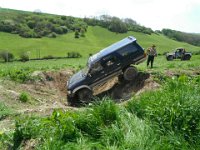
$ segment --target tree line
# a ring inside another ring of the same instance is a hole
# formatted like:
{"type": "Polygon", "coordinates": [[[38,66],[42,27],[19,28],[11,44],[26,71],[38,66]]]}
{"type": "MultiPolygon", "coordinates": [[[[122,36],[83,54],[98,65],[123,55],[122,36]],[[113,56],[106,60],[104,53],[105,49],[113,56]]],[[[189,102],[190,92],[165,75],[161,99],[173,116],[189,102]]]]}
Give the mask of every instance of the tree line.
{"type": "Polygon", "coordinates": [[[33,14],[27,13],[22,13],[14,15],[10,17],[5,19],[1,19],[0,22],[0,31],[16,34],[18,34],[23,37],[28,38],[40,38],[45,36],[54,38],[59,34],[65,34],[71,31],[77,31],[75,30],[82,31],[82,32],[87,30],[87,24],[81,19],[73,17],[60,16],[54,15],[50,15],[39,13],[31,13],[33,14]]]}
{"type": "Polygon", "coordinates": [[[200,36],[199,34],[189,33],[182,32],[169,29],[163,29],[162,32],[164,35],[170,38],[181,42],[185,42],[196,46],[200,46],[200,36]]]}
{"type": "Polygon", "coordinates": [[[80,36],[84,37],[87,30],[88,25],[93,26],[100,26],[109,30],[113,32],[120,33],[125,33],[128,31],[132,31],[141,32],[146,34],[150,34],[154,32],[151,28],[147,28],[138,24],[137,22],[133,20],[128,18],[124,19],[121,19],[117,17],[113,17],[108,15],[103,15],[98,17],[88,18],[87,17],[83,18],[78,18],[70,16],[65,16],[46,14],[39,12],[32,12],[34,13],[19,11],[15,11],[13,14],[12,10],[7,10],[6,13],[3,10],[1,13],[2,16],[4,12],[5,17],[0,17],[0,31],[5,32],[16,34],[18,34],[23,37],[28,38],[40,38],[45,36],[48,37],[54,38],[59,34],[65,34],[69,32],[74,32],[75,34],[75,38],[79,38],[80,36]]]}
{"type": "Polygon", "coordinates": [[[150,28],[145,27],[140,25],[134,20],[130,18],[120,19],[120,18],[107,15],[102,15],[98,17],[89,18],[85,18],[83,19],[88,25],[93,26],[100,26],[109,30],[113,32],[120,33],[126,33],[128,31],[143,32],[141,33],[150,34],[155,32],[150,28]]]}

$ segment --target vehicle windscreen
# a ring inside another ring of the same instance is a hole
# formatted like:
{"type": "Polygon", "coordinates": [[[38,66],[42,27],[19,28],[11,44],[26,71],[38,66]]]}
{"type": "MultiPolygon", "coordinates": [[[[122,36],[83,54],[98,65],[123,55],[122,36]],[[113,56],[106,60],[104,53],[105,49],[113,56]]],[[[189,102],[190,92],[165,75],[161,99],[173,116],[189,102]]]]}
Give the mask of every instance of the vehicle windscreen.
{"type": "Polygon", "coordinates": [[[83,70],[82,68],[82,72],[83,76],[87,76],[88,72],[89,72],[89,68],[87,64],[86,66],[83,70]]]}

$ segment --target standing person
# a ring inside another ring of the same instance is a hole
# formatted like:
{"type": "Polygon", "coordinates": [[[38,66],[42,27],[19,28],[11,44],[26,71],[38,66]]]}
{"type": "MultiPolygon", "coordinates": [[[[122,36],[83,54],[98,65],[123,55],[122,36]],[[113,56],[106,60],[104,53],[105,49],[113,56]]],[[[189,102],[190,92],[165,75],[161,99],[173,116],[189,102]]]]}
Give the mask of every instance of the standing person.
{"type": "Polygon", "coordinates": [[[148,58],[147,61],[147,68],[149,65],[150,62],[151,64],[151,68],[153,68],[154,57],[157,56],[156,48],[154,47],[156,47],[153,43],[152,47],[148,48],[147,51],[148,58]]]}

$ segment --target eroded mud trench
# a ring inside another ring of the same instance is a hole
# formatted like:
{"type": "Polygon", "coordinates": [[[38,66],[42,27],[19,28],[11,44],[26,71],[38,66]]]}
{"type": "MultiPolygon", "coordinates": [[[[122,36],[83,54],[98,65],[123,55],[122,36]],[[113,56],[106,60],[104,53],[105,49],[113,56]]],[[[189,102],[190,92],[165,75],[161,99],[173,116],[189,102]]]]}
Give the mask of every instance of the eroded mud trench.
{"type": "MultiPolygon", "coordinates": [[[[8,80],[0,82],[0,92],[1,100],[9,107],[15,110],[20,113],[34,113],[47,114],[51,114],[53,110],[57,108],[70,109],[77,109],[69,106],[67,102],[67,93],[66,84],[69,79],[75,72],[74,70],[67,69],[69,70],[51,71],[36,71],[31,75],[37,79],[37,80],[23,84],[13,82],[8,80]],[[24,92],[29,94],[31,101],[26,103],[21,102],[19,99],[20,94],[24,92]]],[[[103,97],[108,96],[112,98],[115,102],[121,102],[130,99],[134,95],[139,95],[140,93],[145,91],[157,89],[160,85],[154,81],[149,73],[139,72],[137,77],[133,81],[125,82],[119,82],[117,77],[110,80],[94,89],[94,96],[100,99],[103,97]]]]}
{"type": "MultiPolygon", "coordinates": [[[[154,81],[151,77],[149,73],[139,72],[136,78],[132,81],[126,81],[120,82],[117,77],[114,78],[101,85],[100,85],[94,89],[94,94],[97,98],[101,98],[105,96],[110,96],[113,100],[118,101],[123,101],[128,99],[132,96],[136,94],[137,95],[144,91],[156,89],[159,87],[159,84],[154,81]]],[[[32,74],[40,78],[40,80],[31,84],[25,84],[24,86],[28,89],[30,89],[30,92],[33,93],[41,95],[45,95],[51,99],[56,99],[60,101],[60,102],[64,102],[65,105],[67,105],[67,101],[66,94],[67,96],[66,84],[70,77],[71,77],[75,71],[71,70],[64,71],[48,72],[36,72],[32,74]]]]}
{"type": "MultiPolygon", "coordinates": [[[[16,115],[26,114],[27,115],[37,114],[42,116],[46,115],[50,115],[56,109],[61,109],[65,110],[72,109],[80,109],[78,108],[69,106],[67,102],[67,96],[66,84],[69,79],[76,71],[70,70],[61,70],[59,71],[46,71],[44,72],[40,71],[36,71],[31,75],[37,78],[37,80],[30,82],[22,84],[18,83],[8,80],[0,80],[0,100],[7,106],[13,110],[16,115]],[[29,93],[29,102],[24,103],[19,100],[20,94],[24,92],[29,93]]],[[[138,95],[145,91],[152,90],[156,89],[160,87],[160,85],[154,81],[149,73],[139,72],[137,77],[133,81],[125,82],[119,82],[117,77],[110,80],[105,83],[94,89],[94,93],[99,100],[105,96],[110,96],[116,103],[125,101],[129,99],[134,95],[138,95]]],[[[14,122],[13,118],[5,117],[6,118],[1,118],[0,123],[0,127],[2,131],[6,131],[14,128],[14,122]]]]}

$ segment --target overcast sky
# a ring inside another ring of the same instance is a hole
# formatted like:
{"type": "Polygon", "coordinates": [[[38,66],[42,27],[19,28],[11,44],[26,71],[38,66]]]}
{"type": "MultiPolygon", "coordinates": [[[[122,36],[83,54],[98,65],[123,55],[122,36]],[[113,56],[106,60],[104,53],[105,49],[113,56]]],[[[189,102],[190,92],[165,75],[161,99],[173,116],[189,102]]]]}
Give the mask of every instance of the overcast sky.
{"type": "Polygon", "coordinates": [[[155,30],[161,30],[164,28],[168,28],[180,31],[189,32],[200,33],[200,0],[0,0],[0,7],[4,8],[8,8],[22,10],[33,11],[37,9],[41,10],[42,12],[63,15],[78,17],[88,17],[93,16],[108,15],[115,16],[121,18],[130,18],[134,20],[138,23],[147,27],[149,27],[155,30]]]}

